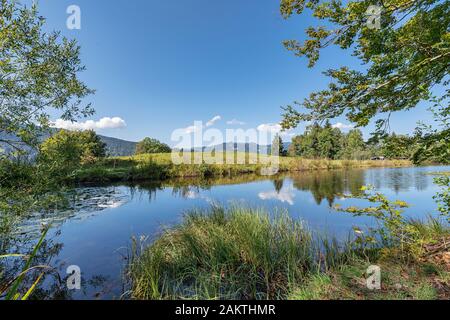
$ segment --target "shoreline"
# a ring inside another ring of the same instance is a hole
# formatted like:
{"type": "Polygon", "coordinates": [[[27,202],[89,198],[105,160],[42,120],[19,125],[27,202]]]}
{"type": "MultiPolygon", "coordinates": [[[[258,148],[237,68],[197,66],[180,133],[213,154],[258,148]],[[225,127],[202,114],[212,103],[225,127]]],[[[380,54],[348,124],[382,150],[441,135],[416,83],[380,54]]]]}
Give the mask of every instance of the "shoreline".
{"type": "MultiPolygon", "coordinates": [[[[92,165],[87,165],[75,171],[68,180],[69,182],[80,183],[121,182],[136,182],[163,181],[175,178],[207,178],[234,177],[240,175],[253,174],[259,176],[275,176],[261,174],[261,170],[267,166],[261,163],[231,164],[182,164],[176,165],[171,162],[170,154],[150,154],[138,156],[115,158],[108,158],[92,165]]],[[[338,160],[316,159],[308,159],[293,157],[281,157],[278,170],[276,174],[302,172],[308,172],[324,170],[335,170],[375,168],[387,168],[410,167],[414,166],[410,160],[338,160]]]]}

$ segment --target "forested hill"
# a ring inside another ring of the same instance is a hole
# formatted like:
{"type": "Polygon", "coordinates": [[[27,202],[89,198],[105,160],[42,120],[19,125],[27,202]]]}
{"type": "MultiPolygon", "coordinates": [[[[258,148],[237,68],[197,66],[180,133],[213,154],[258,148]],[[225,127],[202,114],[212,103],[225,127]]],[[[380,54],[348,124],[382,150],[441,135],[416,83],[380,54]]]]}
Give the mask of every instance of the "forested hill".
{"type": "Polygon", "coordinates": [[[107,154],[110,156],[129,156],[134,155],[136,148],[136,142],[128,141],[116,138],[115,138],[99,135],[99,136],[104,143],[106,143],[107,147],[107,154]]]}
{"type": "MultiPolygon", "coordinates": [[[[107,149],[107,154],[110,156],[129,156],[134,155],[136,147],[137,142],[128,141],[116,138],[99,135],[99,136],[104,143],[106,143],[107,149]]],[[[0,152],[4,152],[4,153],[8,154],[13,151],[12,147],[11,147],[4,143],[0,143],[0,152]]],[[[0,139],[11,140],[16,140],[13,136],[0,133],[0,139]]],[[[44,140],[49,136],[45,134],[45,137],[41,140],[44,140]]]]}

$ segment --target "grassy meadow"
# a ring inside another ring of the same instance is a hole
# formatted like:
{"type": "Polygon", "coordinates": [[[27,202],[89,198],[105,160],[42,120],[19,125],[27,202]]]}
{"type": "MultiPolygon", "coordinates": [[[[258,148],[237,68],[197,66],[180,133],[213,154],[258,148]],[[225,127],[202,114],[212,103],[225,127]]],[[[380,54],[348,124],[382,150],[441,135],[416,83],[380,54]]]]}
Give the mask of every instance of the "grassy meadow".
{"type": "MultiPolygon", "coordinates": [[[[146,154],[127,157],[113,157],[104,159],[94,164],[86,165],[77,170],[71,175],[70,179],[77,182],[105,182],[124,181],[161,180],[169,178],[206,177],[217,177],[232,176],[240,174],[260,174],[262,169],[269,165],[269,157],[265,155],[260,155],[245,153],[218,153],[217,157],[223,159],[222,164],[209,164],[204,161],[207,154],[199,152],[185,154],[187,161],[182,164],[173,164],[170,153],[156,154],[146,154]],[[226,164],[226,158],[233,159],[232,164],[226,164]]],[[[399,167],[410,166],[413,164],[408,160],[386,160],[382,161],[364,160],[338,160],[316,159],[306,159],[298,157],[279,157],[279,172],[293,172],[321,170],[380,167],[399,167]]]]}

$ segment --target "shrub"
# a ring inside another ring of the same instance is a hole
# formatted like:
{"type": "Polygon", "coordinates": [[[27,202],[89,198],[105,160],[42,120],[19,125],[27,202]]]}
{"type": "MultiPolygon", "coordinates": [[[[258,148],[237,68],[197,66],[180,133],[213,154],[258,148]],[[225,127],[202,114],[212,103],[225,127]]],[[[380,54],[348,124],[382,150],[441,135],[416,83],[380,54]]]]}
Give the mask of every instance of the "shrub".
{"type": "Polygon", "coordinates": [[[136,145],[136,155],[142,154],[157,153],[169,153],[172,151],[170,147],[168,145],[161,142],[155,139],[150,138],[146,137],[140,142],[136,145]]]}
{"type": "Polygon", "coordinates": [[[39,148],[38,162],[42,165],[46,165],[49,171],[64,175],[83,164],[86,164],[95,162],[99,159],[105,157],[106,151],[106,146],[94,131],[76,131],[60,130],[41,144],[39,148]]]}

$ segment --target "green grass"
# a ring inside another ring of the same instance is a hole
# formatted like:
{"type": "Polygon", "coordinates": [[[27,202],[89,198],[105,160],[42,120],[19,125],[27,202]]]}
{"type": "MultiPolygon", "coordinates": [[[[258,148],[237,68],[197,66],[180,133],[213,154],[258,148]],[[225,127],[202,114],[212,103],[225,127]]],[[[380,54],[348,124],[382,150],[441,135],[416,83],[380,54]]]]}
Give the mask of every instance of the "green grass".
{"type": "MultiPolygon", "coordinates": [[[[107,158],[95,164],[82,167],[71,176],[71,180],[79,182],[103,182],[126,181],[155,180],[163,180],[169,178],[206,177],[217,177],[232,176],[242,174],[261,174],[261,170],[267,166],[267,156],[244,153],[221,153],[217,155],[224,160],[227,156],[235,157],[235,164],[207,164],[202,161],[204,154],[200,153],[191,153],[186,157],[192,160],[192,164],[182,164],[176,165],[172,163],[171,154],[147,154],[128,157],[107,158]],[[236,159],[239,157],[244,160],[243,163],[238,164],[236,159]]],[[[314,160],[295,157],[280,157],[279,172],[291,172],[321,170],[376,167],[391,167],[410,166],[411,162],[407,160],[388,160],[384,161],[358,160],[334,160],[318,159],[314,160]]]]}
{"type": "Polygon", "coordinates": [[[450,240],[449,225],[434,219],[426,221],[410,221],[411,226],[417,230],[416,249],[406,251],[401,247],[382,247],[363,249],[349,241],[342,243],[328,239],[318,239],[300,222],[291,218],[285,213],[268,214],[264,211],[234,206],[228,209],[214,207],[206,211],[193,211],[188,213],[181,224],[166,230],[149,246],[140,248],[135,244],[128,269],[131,285],[131,298],[136,299],[283,299],[306,300],[333,299],[369,299],[374,300],[397,299],[449,299],[450,276],[448,264],[429,259],[425,247],[450,240]],[[366,270],[371,265],[378,265],[382,269],[382,290],[369,290],[366,285],[366,270]]]}
{"type": "MultiPolygon", "coordinates": [[[[448,273],[444,267],[433,265],[434,273],[429,273],[429,266],[418,261],[406,263],[402,260],[396,259],[393,252],[389,253],[385,252],[383,257],[373,261],[369,261],[362,259],[356,259],[338,268],[328,270],[327,272],[309,275],[306,280],[290,293],[289,299],[296,300],[407,300],[424,300],[447,299],[449,298],[448,292],[442,294],[436,286],[437,274],[442,273],[448,273]],[[366,286],[366,271],[369,265],[377,264],[381,269],[381,290],[369,290],[366,286]]],[[[442,282],[447,286],[450,284],[447,279],[442,282]]]]}
{"type": "Polygon", "coordinates": [[[304,285],[300,287],[295,289],[291,292],[287,298],[290,300],[320,300],[327,296],[327,295],[332,289],[333,282],[330,276],[326,274],[322,273],[318,273],[310,275],[304,285]]]}
{"type": "Polygon", "coordinates": [[[291,284],[301,280],[313,266],[311,236],[301,223],[293,220],[284,213],[276,214],[272,217],[260,210],[234,207],[228,210],[214,207],[208,212],[195,211],[186,214],[183,224],[168,230],[149,247],[139,254],[135,254],[130,265],[130,275],[133,283],[132,298],[137,299],[274,299],[286,297],[291,288],[291,284]]]}
{"type": "Polygon", "coordinates": [[[450,176],[450,171],[438,171],[436,172],[431,172],[427,173],[428,175],[441,176],[450,176]]]}
{"type": "MultiPolygon", "coordinates": [[[[405,251],[397,247],[380,247],[369,254],[358,252],[349,252],[345,253],[346,259],[321,272],[311,274],[291,292],[288,299],[303,300],[332,300],[341,299],[382,300],[401,300],[408,299],[421,300],[450,299],[450,264],[430,260],[425,246],[450,241],[450,230],[449,225],[442,221],[430,217],[426,221],[412,220],[408,223],[417,231],[416,249],[405,251]],[[371,265],[378,265],[381,270],[381,290],[369,290],[365,284],[366,270],[371,265]]],[[[449,253],[448,248],[438,253],[444,255],[449,253]]]]}

